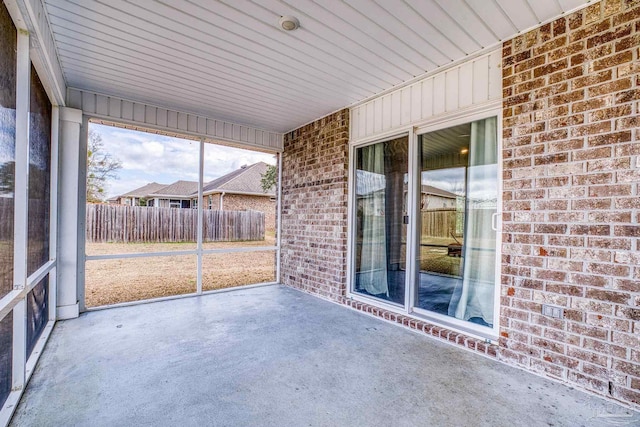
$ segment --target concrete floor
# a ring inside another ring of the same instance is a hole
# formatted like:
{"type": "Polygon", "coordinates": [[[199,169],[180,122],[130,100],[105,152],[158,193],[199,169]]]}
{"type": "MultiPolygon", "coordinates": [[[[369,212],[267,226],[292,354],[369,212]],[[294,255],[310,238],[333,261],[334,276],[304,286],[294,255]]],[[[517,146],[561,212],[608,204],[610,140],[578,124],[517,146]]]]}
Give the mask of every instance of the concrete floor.
{"type": "Polygon", "coordinates": [[[58,323],[12,422],[12,426],[379,426],[573,426],[635,425],[640,416],[614,404],[449,345],[288,288],[271,286],[198,297],[92,312],[75,319],[58,323]]]}

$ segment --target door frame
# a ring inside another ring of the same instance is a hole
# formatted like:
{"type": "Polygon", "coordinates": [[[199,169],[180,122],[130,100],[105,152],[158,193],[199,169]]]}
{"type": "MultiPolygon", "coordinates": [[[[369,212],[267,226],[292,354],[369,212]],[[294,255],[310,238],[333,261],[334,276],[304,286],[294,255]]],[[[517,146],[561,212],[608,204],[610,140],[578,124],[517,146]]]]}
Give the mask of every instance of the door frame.
{"type": "Polygon", "coordinates": [[[355,142],[351,140],[349,147],[347,242],[347,275],[346,298],[373,305],[397,314],[407,315],[418,320],[427,321],[476,337],[490,341],[496,341],[499,335],[502,237],[501,230],[503,205],[502,201],[503,181],[502,177],[503,167],[502,144],[502,109],[493,103],[482,109],[440,117],[420,124],[419,126],[405,127],[395,132],[355,142]],[[418,137],[423,134],[491,117],[497,117],[497,177],[498,197],[496,210],[497,216],[495,281],[494,296],[494,322],[491,328],[441,314],[415,308],[416,255],[418,249],[417,224],[419,197],[415,189],[420,182],[420,168],[418,156],[418,137]],[[408,136],[408,189],[407,212],[409,216],[406,240],[406,262],[405,301],[403,306],[383,301],[377,298],[358,293],[353,290],[355,283],[355,267],[353,263],[356,237],[355,198],[356,172],[355,153],[356,149],[404,136],[408,136]]]}

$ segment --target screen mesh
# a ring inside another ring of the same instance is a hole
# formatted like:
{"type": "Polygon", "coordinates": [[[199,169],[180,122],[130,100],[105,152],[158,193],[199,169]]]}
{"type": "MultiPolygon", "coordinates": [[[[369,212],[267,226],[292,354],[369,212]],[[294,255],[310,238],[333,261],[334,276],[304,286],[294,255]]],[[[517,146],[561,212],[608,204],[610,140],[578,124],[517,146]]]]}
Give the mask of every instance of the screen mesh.
{"type": "Polygon", "coordinates": [[[34,347],[48,321],[48,304],[49,280],[47,276],[35,286],[33,290],[28,294],[27,301],[27,358],[31,355],[34,347]]]}

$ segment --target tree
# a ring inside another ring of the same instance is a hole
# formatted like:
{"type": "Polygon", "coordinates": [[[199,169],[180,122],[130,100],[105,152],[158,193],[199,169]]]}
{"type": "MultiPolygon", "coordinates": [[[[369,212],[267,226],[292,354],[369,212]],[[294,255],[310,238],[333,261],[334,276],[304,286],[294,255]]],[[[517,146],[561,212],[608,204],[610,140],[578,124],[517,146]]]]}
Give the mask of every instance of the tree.
{"type": "Polygon", "coordinates": [[[117,171],[122,167],[121,161],[105,151],[104,144],[101,135],[93,130],[89,130],[87,156],[87,202],[100,202],[104,200],[108,179],[118,179],[117,171]]]}
{"type": "Polygon", "coordinates": [[[269,165],[266,170],[264,174],[262,174],[261,182],[261,186],[264,192],[267,192],[276,185],[277,174],[277,170],[275,165],[269,165]]]}

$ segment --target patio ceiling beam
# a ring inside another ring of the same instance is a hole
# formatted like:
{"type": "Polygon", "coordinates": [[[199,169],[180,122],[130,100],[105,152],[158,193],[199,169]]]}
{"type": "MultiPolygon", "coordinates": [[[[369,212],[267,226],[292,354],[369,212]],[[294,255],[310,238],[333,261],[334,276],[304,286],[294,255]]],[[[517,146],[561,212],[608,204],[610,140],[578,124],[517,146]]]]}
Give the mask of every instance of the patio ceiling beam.
{"type": "Polygon", "coordinates": [[[178,136],[215,141],[226,145],[272,153],[281,152],[283,145],[283,137],[281,133],[272,132],[253,127],[186,112],[168,109],[84,90],[69,88],[67,94],[67,106],[82,110],[84,115],[107,122],[124,124],[136,129],[150,129],[169,136],[178,136]]]}

